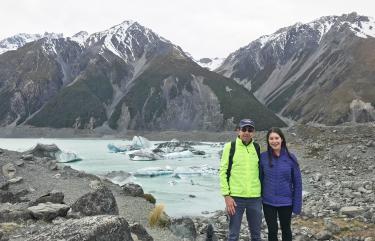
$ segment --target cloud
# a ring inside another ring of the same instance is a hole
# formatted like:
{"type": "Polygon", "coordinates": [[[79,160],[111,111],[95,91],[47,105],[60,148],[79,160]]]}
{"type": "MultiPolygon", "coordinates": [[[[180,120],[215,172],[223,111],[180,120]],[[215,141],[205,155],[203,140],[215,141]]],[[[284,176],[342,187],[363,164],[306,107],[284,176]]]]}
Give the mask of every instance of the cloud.
{"type": "Polygon", "coordinates": [[[63,1],[39,0],[2,0],[0,11],[0,39],[9,36],[22,32],[33,33],[53,32],[64,33],[67,37],[84,29],[90,33],[104,30],[125,20],[132,19],[153,30],[160,35],[180,46],[186,51],[191,53],[196,58],[217,56],[223,57],[262,35],[273,33],[279,28],[291,25],[297,22],[308,22],[320,17],[328,15],[338,15],[355,11],[361,14],[375,17],[375,5],[373,0],[361,0],[346,2],[335,0],[327,1],[319,0],[309,1],[285,0],[281,1],[277,0],[252,1],[244,0],[234,0],[230,1],[224,0],[136,0],[97,0],[85,1],[67,0],[63,1]]]}

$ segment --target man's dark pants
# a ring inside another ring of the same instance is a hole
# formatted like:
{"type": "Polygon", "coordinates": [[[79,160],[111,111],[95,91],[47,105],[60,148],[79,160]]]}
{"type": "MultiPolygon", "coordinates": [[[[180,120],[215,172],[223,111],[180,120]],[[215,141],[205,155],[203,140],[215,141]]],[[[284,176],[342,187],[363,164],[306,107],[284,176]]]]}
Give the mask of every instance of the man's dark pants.
{"type": "Polygon", "coordinates": [[[261,198],[246,198],[232,197],[237,205],[235,208],[235,214],[232,216],[230,216],[229,229],[229,234],[228,241],[238,241],[239,235],[243,214],[246,210],[246,215],[251,238],[251,241],[261,241],[261,237],[260,232],[261,234],[262,212],[262,203],[261,198]]]}

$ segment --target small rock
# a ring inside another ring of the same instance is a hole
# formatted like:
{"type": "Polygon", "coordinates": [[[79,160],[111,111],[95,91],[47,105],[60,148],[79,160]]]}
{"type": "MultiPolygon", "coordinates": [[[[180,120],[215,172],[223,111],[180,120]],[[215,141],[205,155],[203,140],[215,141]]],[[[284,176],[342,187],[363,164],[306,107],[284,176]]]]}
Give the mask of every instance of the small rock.
{"type": "Polygon", "coordinates": [[[350,217],[354,217],[360,215],[365,212],[365,209],[361,207],[355,206],[348,206],[346,207],[342,207],[339,212],[344,215],[346,215],[350,217]]]}
{"type": "Polygon", "coordinates": [[[319,240],[329,240],[332,236],[332,235],[329,231],[325,230],[324,230],[320,232],[316,235],[316,238],[319,240]]]}
{"type": "Polygon", "coordinates": [[[103,186],[102,182],[98,180],[94,180],[90,182],[89,186],[91,189],[95,189],[94,190],[99,188],[103,186]]]}
{"type": "Polygon", "coordinates": [[[58,173],[54,175],[53,178],[59,179],[61,176],[61,175],[62,174],[58,173]]]}
{"type": "Polygon", "coordinates": [[[16,173],[16,169],[14,165],[12,163],[8,163],[2,166],[2,171],[4,176],[10,178],[14,177],[16,173]]]}
{"type": "Polygon", "coordinates": [[[22,155],[21,159],[24,160],[28,161],[32,161],[34,158],[35,157],[31,154],[24,154],[26,155],[22,155]]]}
{"type": "Polygon", "coordinates": [[[189,194],[190,199],[191,198],[195,198],[196,196],[197,195],[189,194]]]}
{"type": "Polygon", "coordinates": [[[325,229],[333,234],[336,234],[340,232],[341,230],[339,226],[335,223],[331,222],[333,221],[329,219],[325,219],[324,222],[325,229]]]}
{"type": "Polygon", "coordinates": [[[7,181],[11,184],[13,184],[21,182],[23,179],[23,177],[16,177],[14,178],[13,178],[7,181]]]}
{"type": "Polygon", "coordinates": [[[49,169],[52,170],[58,170],[58,166],[57,161],[50,161],[49,165],[49,169]]]}
{"type": "Polygon", "coordinates": [[[313,176],[313,180],[316,181],[320,181],[322,178],[322,174],[321,173],[317,173],[313,176]]]}
{"type": "Polygon", "coordinates": [[[366,144],[367,147],[371,147],[373,145],[373,141],[371,140],[369,140],[366,144]]]}
{"type": "Polygon", "coordinates": [[[15,163],[17,166],[24,166],[25,162],[21,160],[16,160],[15,163]]]}

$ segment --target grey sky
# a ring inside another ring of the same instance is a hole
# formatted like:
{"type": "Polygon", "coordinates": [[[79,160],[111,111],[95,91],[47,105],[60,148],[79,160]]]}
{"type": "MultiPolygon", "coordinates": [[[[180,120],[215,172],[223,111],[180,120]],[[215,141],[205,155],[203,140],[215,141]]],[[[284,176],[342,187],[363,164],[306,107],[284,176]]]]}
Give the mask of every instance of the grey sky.
{"type": "Polygon", "coordinates": [[[62,1],[50,0],[0,0],[0,39],[22,32],[29,33],[40,33],[49,32],[64,33],[65,36],[69,36],[84,29],[90,33],[101,31],[129,19],[137,21],[144,26],[149,28],[165,38],[180,46],[196,58],[207,57],[225,57],[230,53],[254,40],[262,35],[270,34],[282,27],[288,26],[298,22],[308,22],[320,17],[328,15],[339,15],[355,11],[361,14],[375,18],[375,0],[367,0],[345,1],[341,0],[243,0],[94,0],[66,0],[62,1]]]}

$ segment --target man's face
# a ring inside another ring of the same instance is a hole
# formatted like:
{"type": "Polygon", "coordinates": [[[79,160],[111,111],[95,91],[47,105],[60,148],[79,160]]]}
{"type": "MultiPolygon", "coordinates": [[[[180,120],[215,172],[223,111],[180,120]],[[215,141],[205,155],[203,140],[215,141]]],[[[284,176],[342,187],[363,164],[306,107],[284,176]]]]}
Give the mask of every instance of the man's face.
{"type": "Polygon", "coordinates": [[[253,138],[255,133],[255,129],[251,126],[247,126],[240,128],[239,132],[239,136],[242,141],[246,143],[249,143],[252,139],[253,138]]]}

